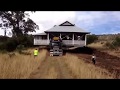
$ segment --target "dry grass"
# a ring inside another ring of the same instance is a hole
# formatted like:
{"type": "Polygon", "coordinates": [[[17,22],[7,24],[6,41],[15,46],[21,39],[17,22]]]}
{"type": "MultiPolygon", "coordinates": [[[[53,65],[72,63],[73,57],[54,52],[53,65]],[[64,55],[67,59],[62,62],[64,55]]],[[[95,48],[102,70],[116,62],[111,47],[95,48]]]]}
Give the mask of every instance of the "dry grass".
{"type": "Polygon", "coordinates": [[[96,42],[98,43],[93,43],[88,45],[88,47],[91,47],[101,51],[102,52],[104,52],[114,56],[120,57],[120,48],[115,49],[117,50],[113,49],[114,50],[109,49],[104,46],[105,42],[104,44],[101,44],[101,42],[96,42]]]}
{"type": "Polygon", "coordinates": [[[105,43],[105,41],[102,45],[102,42],[95,42],[97,43],[92,43],[87,46],[90,47],[91,47],[99,49],[106,49],[106,47],[104,47],[105,43]]]}
{"type": "Polygon", "coordinates": [[[86,63],[81,59],[77,59],[79,58],[70,54],[66,54],[66,56],[64,56],[64,60],[66,63],[68,68],[71,69],[72,74],[75,76],[77,77],[75,78],[84,79],[113,79],[114,75],[115,74],[112,75],[107,71],[104,69],[97,67],[94,65],[87,63],[86,63]]]}
{"type": "MultiPolygon", "coordinates": [[[[31,73],[34,71],[40,66],[41,62],[41,61],[45,60],[46,55],[47,51],[45,50],[41,50],[39,53],[38,57],[34,58],[34,56],[32,55],[23,55],[16,53],[15,54],[15,55],[10,58],[8,54],[0,54],[0,79],[28,79],[31,73]]],[[[79,58],[71,54],[66,54],[66,56],[62,56],[62,58],[61,58],[63,62],[70,71],[71,69],[71,73],[74,74],[72,75],[77,77],[75,78],[86,79],[97,79],[95,78],[99,79],[102,79],[113,78],[114,74],[112,75],[109,73],[104,69],[102,69],[91,64],[86,63],[81,59],[77,59],[79,58]]],[[[55,64],[51,62],[50,67],[51,65],[51,68],[49,68],[48,75],[44,77],[51,78],[57,78],[58,72],[60,71],[56,72],[55,67],[52,67],[55,64]]],[[[27,52],[29,52],[33,53],[33,49],[32,49],[27,52]]],[[[61,68],[65,69],[63,67],[63,66],[61,68]]]]}
{"type": "Polygon", "coordinates": [[[31,55],[23,55],[16,53],[15,54],[15,55],[10,58],[8,54],[0,54],[0,58],[1,56],[0,61],[0,79],[27,79],[29,77],[30,73],[34,71],[40,64],[42,60],[44,60],[46,56],[46,52],[48,51],[44,50],[41,50],[38,56],[39,57],[34,58],[33,54],[33,49],[32,49],[28,51],[32,53],[31,55]]]}
{"type": "Polygon", "coordinates": [[[47,79],[56,79],[58,74],[55,69],[55,67],[51,67],[48,72],[47,75],[44,76],[46,80],[47,79]]]}

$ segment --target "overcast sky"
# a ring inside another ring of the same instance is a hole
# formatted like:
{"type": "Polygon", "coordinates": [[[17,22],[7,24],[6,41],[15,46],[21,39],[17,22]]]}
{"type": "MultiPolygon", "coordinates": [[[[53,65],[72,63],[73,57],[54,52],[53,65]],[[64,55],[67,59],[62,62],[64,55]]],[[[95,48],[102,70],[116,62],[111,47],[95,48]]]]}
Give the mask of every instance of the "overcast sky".
{"type": "MultiPolygon", "coordinates": [[[[39,26],[39,30],[36,31],[36,33],[39,33],[44,32],[44,31],[49,29],[55,25],[58,25],[66,21],[69,21],[79,27],[85,30],[85,31],[89,31],[93,34],[107,34],[120,33],[120,11],[37,11],[34,13],[30,13],[30,18],[36,22],[39,26]]],[[[3,35],[4,34],[3,30],[0,30],[0,35],[3,35]]]]}

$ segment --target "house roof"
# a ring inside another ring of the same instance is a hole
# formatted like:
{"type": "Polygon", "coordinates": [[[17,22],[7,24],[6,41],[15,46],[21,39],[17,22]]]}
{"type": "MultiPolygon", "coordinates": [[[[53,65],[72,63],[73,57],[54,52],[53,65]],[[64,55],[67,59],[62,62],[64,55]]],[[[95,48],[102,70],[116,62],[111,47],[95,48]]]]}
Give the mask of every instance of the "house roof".
{"type": "Polygon", "coordinates": [[[66,21],[61,24],[58,26],[72,26],[76,25],[69,22],[70,21],[66,21]]]}
{"type": "Polygon", "coordinates": [[[85,33],[89,33],[91,32],[86,32],[86,31],[76,26],[74,26],[76,25],[71,23],[67,21],[59,25],[56,25],[50,29],[45,31],[46,32],[78,32],[85,33]]]}
{"type": "MultiPolygon", "coordinates": [[[[44,32],[86,32],[87,34],[87,32],[80,28],[75,26],[71,27],[72,26],[56,26],[44,32]]],[[[88,33],[89,33],[89,32],[88,31],[88,33]]]]}
{"type": "Polygon", "coordinates": [[[33,35],[47,35],[47,34],[43,32],[44,33],[38,33],[33,35]]]}

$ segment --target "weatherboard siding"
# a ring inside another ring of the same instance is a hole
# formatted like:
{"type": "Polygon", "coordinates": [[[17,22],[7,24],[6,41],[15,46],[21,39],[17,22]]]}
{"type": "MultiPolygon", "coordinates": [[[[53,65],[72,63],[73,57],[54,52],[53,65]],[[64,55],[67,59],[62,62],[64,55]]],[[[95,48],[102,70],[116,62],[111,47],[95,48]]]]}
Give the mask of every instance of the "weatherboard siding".
{"type": "MultiPolygon", "coordinates": [[[[73,44],[73,40],[62,40],[65,45],[70,45],[70,46],[74,45],[81,46],[85,46],[85,41],[83,40],[74,40],[74,42],[73,44]]],[[[47,40],[35,39],[34,40],[34,45],[49,45],[49,43],[50,41],[46,39],[47,40]]]]}
{"type": "Polygon", "coordinates": [[[48,40],[46,40],[34,39],[34,45],[48,45],[48,40]]]}

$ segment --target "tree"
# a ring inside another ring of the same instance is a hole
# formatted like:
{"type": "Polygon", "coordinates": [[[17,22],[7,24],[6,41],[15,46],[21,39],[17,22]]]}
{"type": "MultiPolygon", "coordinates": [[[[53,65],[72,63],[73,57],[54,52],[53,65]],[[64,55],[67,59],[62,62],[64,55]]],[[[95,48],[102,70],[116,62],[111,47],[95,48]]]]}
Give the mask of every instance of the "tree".
{"type": "MultiPolygon", "coordinates": [[[[29,32],[34,32],[36,28],[37,30],[39,28],[37,24],[31,19],[29,18],[29,14],[24,11],[0,11],[0,17],[2,21],[2,23],[0,23],[0,27],[12,28],[12,32],[13,36],[19,37],[20,36],[28,33],[29,32]]],[[[32,12],[34,12],[33,10],[32,12]]]]}

